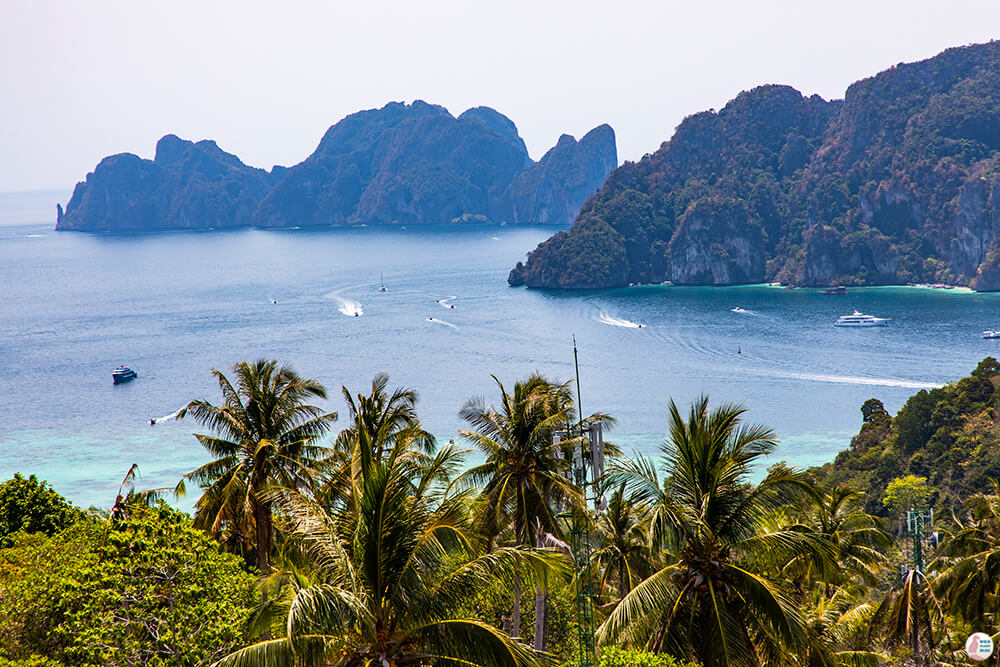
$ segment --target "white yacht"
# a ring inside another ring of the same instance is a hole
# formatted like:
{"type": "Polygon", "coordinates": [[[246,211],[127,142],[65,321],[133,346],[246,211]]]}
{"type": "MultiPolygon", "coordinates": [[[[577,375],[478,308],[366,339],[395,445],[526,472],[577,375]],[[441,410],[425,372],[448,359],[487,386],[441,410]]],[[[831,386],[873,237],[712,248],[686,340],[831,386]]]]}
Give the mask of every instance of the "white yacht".
{"type": "Polygon", "coordinates": [[[988,330],[982,332],[982,339],[996,339],[1000,338],[1000,330],[988,330]]]}
{"type": "Polygon", "coordinates": [[[858,311],[854,311],[852,315],[840,316],[833,326],[855,327],[885,326],[889,319],[876,317],[869,315],[863,314],[858,311]]]}

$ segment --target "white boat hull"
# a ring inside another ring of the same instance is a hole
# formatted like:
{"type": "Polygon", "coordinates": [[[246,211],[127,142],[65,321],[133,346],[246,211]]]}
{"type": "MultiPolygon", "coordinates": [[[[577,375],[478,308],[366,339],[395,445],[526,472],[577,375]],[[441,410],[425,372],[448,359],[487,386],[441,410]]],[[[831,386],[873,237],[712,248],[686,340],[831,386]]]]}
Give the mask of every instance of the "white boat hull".
{"type": "Polygon", "coordinates": [[[874,321],[856,322],[839,323],[835,321],[834,326],[843,327],[863,327],[886,326],[888,322],[887,318],[874,321]]]}

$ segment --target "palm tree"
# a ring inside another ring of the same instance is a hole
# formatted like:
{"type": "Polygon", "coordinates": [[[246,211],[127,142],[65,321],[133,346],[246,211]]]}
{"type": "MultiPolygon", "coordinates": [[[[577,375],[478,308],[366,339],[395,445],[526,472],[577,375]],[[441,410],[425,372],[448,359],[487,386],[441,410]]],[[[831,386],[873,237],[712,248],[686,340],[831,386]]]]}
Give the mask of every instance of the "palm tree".
{"type": "Polygon", "coordinates": [[[625,487],[623,483],[612,494],[605,512],[600,515],[594,525],[598,545],[591,556],[602,573],[599,595],[603,595],[606,586],[613,578],[617,583],[619,600],[623,599],[632,588],[652,571],[652,563],[640,507],[630,498],[625,498],[625,487]]]}
{"type": "Polygon", "coordinates": [[[329,457],[323,461],[323,466],[335,483],[327,485],[327,490],[339,493],[349,487],[357,497],[357,488],[364,469],[393,456],[411,466],[413,475],[420,475],[423,468],[433,464],[436,445],[433,435],[424,430],[416,414],[417,394],[414,390],[398,387],[390,394],[388,390],[388,375],[382,373],[374,376],[369,395],[358,394],[354,396],[346,387],[342,387],[342,392],[349,409],[350,425],[338,434],[329,457]]]}
{"type": "MultiPolygon", "coordinates": [[[[489,536],[491,544],[509,525],[513,532],[514,546],[528,545],[532,526],[537,534],[561,535],[556,516],[562,504],[579,505],[580,491],[566,477],[567,466],[563,453],[566,442],[553,443],[554,430],[574,422],[574,407],[569,383],[555,384],[536,372],[525,380],[516,382],[510,394],[500,380],[492,376],[500,391],[500,409],[488,406],[482,398],[469,399],[458,414],[476,430],[460,430],[459,434],[474,444],[486,456],[486,462],[463,473],[461,480],[483,486],[480,525],[491,529],[489,536]]],[[[511,635],[520,637],[520,587],[515,583],[511,635]]],[[[535,618],[539,629],[544,628],[544,619],[535,618]]],[[[541,637],[536,644],[545,642],[541,637]]]]}
{"type": "Polygon", "coordinates": [[[811,599],[804,617],[807,635],[804,648],[796,652],[794,664],[806,667],[854,667],[883,665],[890,661],[885,655],[871,650],[869,626],[877,608],[867,603],[859,603],[850,596],[838,590],[832,597],[817,595],[817,599],[811,599]]]}
{"type": "Polygon", "coordinates": [[[941,640],[941,630],[944,626],[944,615],[940,604],[934,595],[924,574],[918,570],[912,568],[904,575],[901,588],[889,592],[872,617],[870,628],[870,638],[879,633],[883,634],[885,646],[902,645],[911,650],[913,664],[919,666],[929,664],[927,660],[928,654],[941,640]]]}
{"type": "Polygon", "coordinates": [[[992,493],[972,495],[967,501],[968,515],[964,520],[955,519],[954,526],[947,530],[937,556],[928,569],[940,572],[934,583],[934,587],[952,612],[969,622],[978,623],[986,621],[995,626],[1000,616],[1000,484],[994,479],[992,493]]]}
{"type": "Polygon", "coordinates": [[[696,656],[704,665],[753,665],[789,661],[790,651],[804,646],[804,619],[768,574],[796,555],[809,553],[820,563],[832,564],[834,549],[816,535],[797,531],[767,530],[768,520],[802,493],[800,476],[784,467],[773,467],[759,484],[751,484],[747,478],[755,462],[772,451],[776,443],[773,432],[762,426],[741,424],[744,407],[728,404],[709,411],[706,395],[694,401],[686,421],[672,400],[669,404],[669,434],[663,449],[662,467],[666,479],[661,487],[650,466],[638,462],[609,473],[608,483],[620,484],[656,506],[651,518],[652,542],[661,546],[665,565],[630,591],[600,627],[597,636],[601,642],[614,641],[667,652],[681,658],[696,656]]]}
{"type": "Polygon", "coordinates": [[[484,589],[498,586],[510,589],[516,573],[531,582],[550,570],[563,568],[562,561],[550,553],[523,547],[505,547],[485,554],[471,529],[468,510],[471,490],[444,496],[428,493],[429,484],[414,485],[404,454],[398,450],[362,469],[358,499],[340,498],[329,508],[294,490],[274,491],[295,538],[312,562],[312,576],[288,578],[283,638],[263,641],[233,653],[216,664],[220,667],[269,667],[329,665],[340,667],[415,667],[431,664],[495,667],[535,667],[547,659],[488,624],[452,615],[484,589]]]}
{"type": "MultiPolygon", "coordinates": [[[[791,530],[811,531],[827,540],[836,548],[838,567],[818,578],[824,589],[825,597],[832,597],[836,585],[854,584],[870,587],[876,585],[879,579],[879,568],[885,564],[886,556],[883,550],[892,544],[892,537],[883,530],[877,517],[864,512],[862,505],[864,494],[841,485],[829,490],[810,483],[803,485],[806,500],[810,502],[811,507],[799,514],[804,514],[804,522],[787,526],[791,530]]],[[[784,566],[784,574],[798,581],[805,580],[808,584],[817,579],[814,562],[800,555],[784,566]]]]}
{"type": "Polygon", "coordinates": [[[328,450],[316,443],[331,427],[337,415],[305,402],[312,398],[326,398],[326,390],[317,380],[299,377],[290,367],[271,360],[259,360],[253,363],[239,362],[232,367],[233,382],[217,369],[212,369],[223,395],[223,405],[216,406],[204,400],[191,401],[179,416],[189,415],[213,431],[214,435],[196,434],[196,438],[216,458],[183,477],[201,485],[205,491],[196,503],[195,525],[217,536],[225,531],[233,541],[246,540],[252,531],[257,564],[262,574],[268,574],[273,540],[272,505],[267,492],[274,485],[293,488],[306,484],[313,478],[315,464],[328,450]]]}

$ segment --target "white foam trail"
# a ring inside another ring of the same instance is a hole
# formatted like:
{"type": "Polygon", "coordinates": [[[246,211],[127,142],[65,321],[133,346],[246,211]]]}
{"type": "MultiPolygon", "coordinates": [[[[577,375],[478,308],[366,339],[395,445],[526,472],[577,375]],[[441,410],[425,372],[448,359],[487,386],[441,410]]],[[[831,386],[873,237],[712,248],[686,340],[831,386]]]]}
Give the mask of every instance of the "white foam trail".
{"type": "Polygon", "coordinates": [[[28,233],[27,238],[41,238],[45,236],[44,234],[29,234],[28,233]]]}
{"type": "Polygon", "coordinates": [[[458,296],[450,296],[441,299],[437,299],[436,302],[440,305],[445,308],[453,309],[456,307],[452,304],[448,302],[455,300],[458,296]]]}
{"type": "Polygon", "coordinates": [[[615,318],[605,312],[601,312],[598,317],[598,321],[603,324],[614,326],[629,328],[642,328],[644,325],[625,319],[615,318]]]}
{"type": "Polygon", "coordinates": [[[350,317],[361,316],[364,312],[361,303],[353,300],[338,296],[333,296],[339,304],[338,311],[344,315],[350,317]]]}
{"type": "Polygon", "coordinates": [[[440,324],[457,330],[459,327],[451,323],[432,317],[428,317],[426,321],[436,324],[440,324]]]}
{"type": "Polygon", "coordinates": [[[934,389],[943,385],[933,383],[910,380],[889,378],[877,378],[857,376],[846,376],[822,374],[772,371],[766,374],[775,377],[833,383],[895,387],[911,389],[934,389]]]}
{"type": "Polygon", "coordinates": [[[174,412],[162,417],[150,419],[150,424],[153,425],[165,421],[173,419],[177,419],[180,414],[184,409],[183,407],[174,412]]]}
{"type": "Polygon", "coordinates": [[[739,314],[754,315],[759,315],[755,311],[744,309],[740,307],[735,307],[731,309],[731,312],[739,314]]]}

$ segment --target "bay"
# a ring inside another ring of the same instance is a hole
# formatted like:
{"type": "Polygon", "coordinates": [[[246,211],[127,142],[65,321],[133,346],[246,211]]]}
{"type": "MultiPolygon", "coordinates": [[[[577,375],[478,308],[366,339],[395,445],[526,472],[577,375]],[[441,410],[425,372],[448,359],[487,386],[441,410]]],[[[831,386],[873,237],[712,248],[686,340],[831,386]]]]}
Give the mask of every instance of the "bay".
{"type": "Polygon", "coordinates": [[[981,330],[1000,328],[1000,295],[901,287],[850,289],[847,296],[823,296],[817,290],[751,286],[720,288],[649,286],[594,292],[559,292],[507,287],[506,272],[554,228],[491,226],[220,231],[122,236],[53,232],[51,223],[23,216],[25,223],[5,221],[0,230],[0,478],[35,472],[79,505],[109,506],[129,465],[139,463],[144,488],[171,484],[208,458],[192,435],[199,428],[191,421],[148,422],[171,413],[193,398],[220,399],[210,370],[261,357],[276,358],[325,383],[332,395],[325,405],[346,415],[339,387],[365,392],[374,374],[387,371],[392,382],[418,389],[420,415],[441,442],[458,437],[458,411],[468,397],[497,395],[492,373],[508,385],[536,370],[558,379],[573,379],[573,335],[578,342],[583,411],[607,411],[619,420],[610,438],[629,452],[654,452],[662,440],[669,397],[683,407],[701,393],[748,406],[748,419],[773,426],[783,441],[776,458],[807,466],[830,460],[858,430],[863,400],[878,396],[892,413],[914,392],[965,376],[986,355],[1000,355],[1000,342],[979,339],[981,330]],[[888,327],[862,330],[832,327],[833,320],[854,310],[892,319],[888,327]],[[139,378],[114,387],[110,372],[121,363],[135,368],[139,378]]]}

